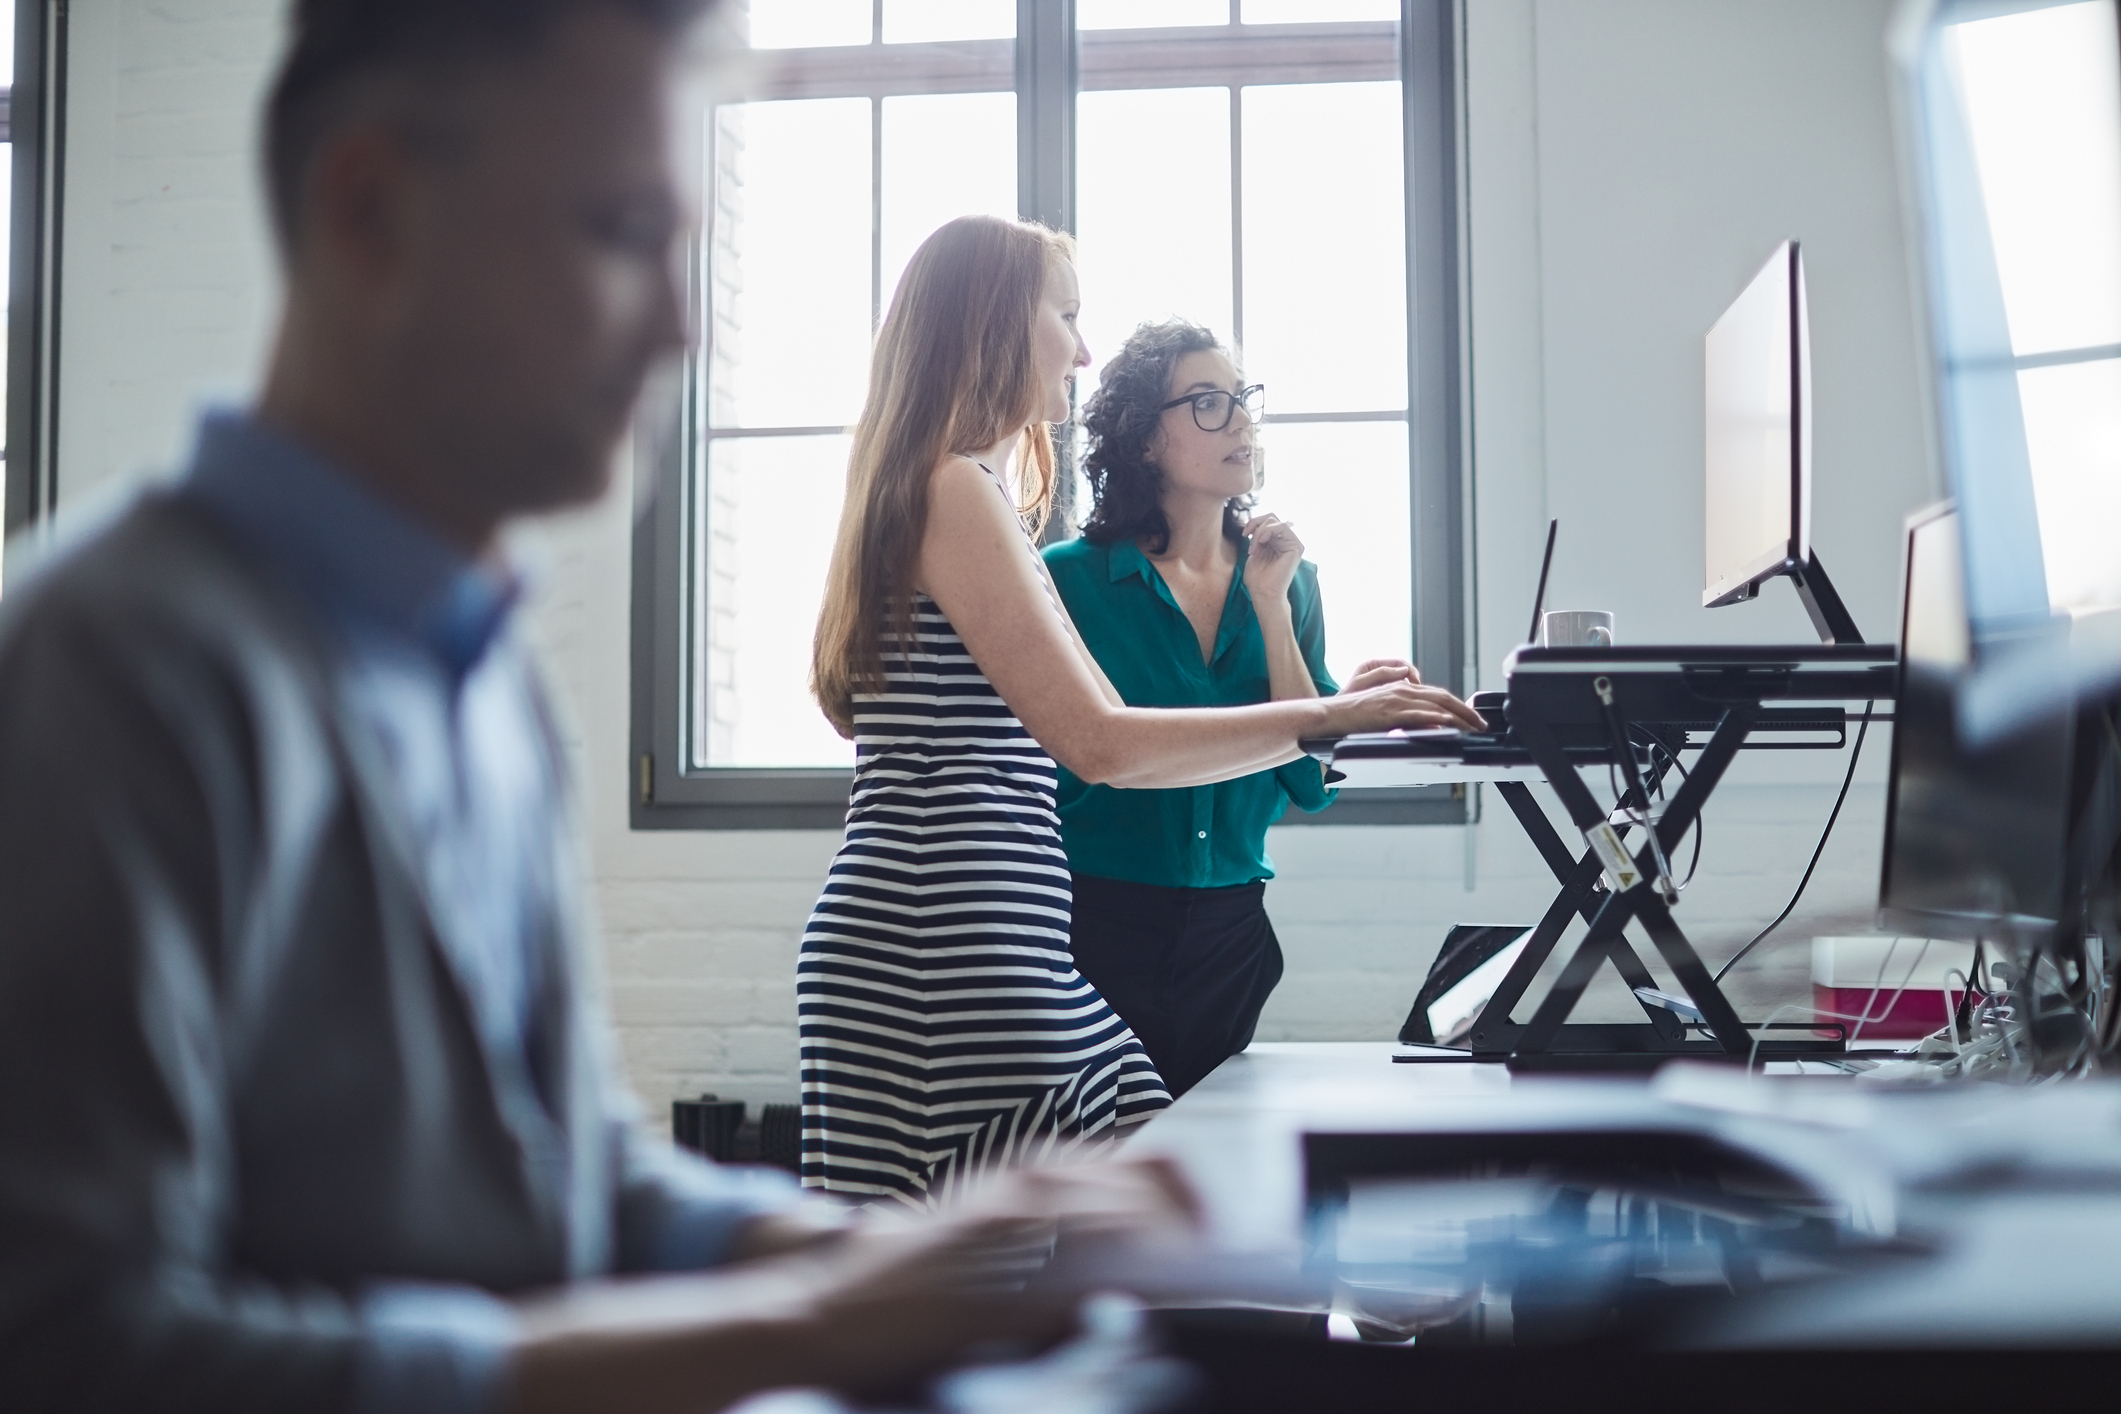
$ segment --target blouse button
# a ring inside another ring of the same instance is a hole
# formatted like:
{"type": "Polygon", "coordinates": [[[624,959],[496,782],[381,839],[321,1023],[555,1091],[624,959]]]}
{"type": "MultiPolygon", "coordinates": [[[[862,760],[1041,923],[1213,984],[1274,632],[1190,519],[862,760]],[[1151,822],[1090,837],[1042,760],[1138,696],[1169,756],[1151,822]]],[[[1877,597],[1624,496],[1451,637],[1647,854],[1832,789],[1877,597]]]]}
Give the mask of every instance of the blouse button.
{"type": "Polygon", "coordinates": [[[1207,832],[1203,830],[1198,832],[1198,838],[1203,839],[1207,839],[1207,832]]]}

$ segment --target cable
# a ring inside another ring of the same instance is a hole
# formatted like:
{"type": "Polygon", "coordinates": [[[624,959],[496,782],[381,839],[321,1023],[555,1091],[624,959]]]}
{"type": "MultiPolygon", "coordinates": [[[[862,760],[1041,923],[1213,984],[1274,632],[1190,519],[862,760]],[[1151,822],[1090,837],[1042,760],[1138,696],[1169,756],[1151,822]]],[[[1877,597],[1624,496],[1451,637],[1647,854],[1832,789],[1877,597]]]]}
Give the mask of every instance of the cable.
{"type": "MultiPolygon", "coordinates": [[[[1627,729],[1631,740],[1638,740],[1652,752],[1651,764],[1654,769],[1658,753],[1685,780],[1689,774],[1676,753],[1658,737],[1641,726],[1629,724],[1627,729]]],[[[1613,761],[1606,761],[1610,789],[1616,801],[1616,810],[1625,811],[1631,824],[1647,830],[1654,830],[1647,791],[1644,798],[1644,809],[1637,813],[1625,804],[1627,797],[1619,782],[1613,761]]],[[[1671,881],[1676,892],[1683,892],[1693,881],[1700,861],[1705,827],[1701,812],[1697,810],[1690,827],[1694,842],[1686,879],[1671,881]]],[[[1669,800],[1661,771],[1652,788],[1658,801],[1669,800]]]]}
{"type": "Polygon", "coordinates": [[[1748,1054],[1747,1069],[1748,1075],[1759,1066],[1759,1048],[1766,1038],[1765,1033],[1782,1016],[1798,1012],[1808,1012],[1815,1021],[1861,1022],[1862,1017],[1820,1009],[1804,1002],[1784,1004],[1773,1009],[1763,1021],[1758,1023],[1746,1023],[1748,1029],[1754,1033],[1748,1054]]]}
{"type": "MultiPolygon", "coordinates": [[[[1691,827],[1694,843],[1686,878],[1675,886],[1682,892],[1692,883],[1700,861],[1705,826],[1702,813],[1697,809],[1691,827]]],[[[1684,782],[1689,774],[1675,753],[1655,736],[1645,732],[1644,739],[1653,751],[1660,752],[1672,768],[1676,769],[1684,782]]],[[[1660,800],[1667,798],[1661,777],[1656,788],[1660,800]]]]}
{"type": "Polygon", "coordinates": [[[1950,985],[1952,978],[1957,977],[1962,984],[1959,993],[1960,999],[1970,997],[1973,987],[1971,976],[1953,967],[1944,974],[1944,999],[1946,1018],[1944,1030],[1950,1035],[1955,1050],[1963,1044],[1959,1033],[1958,1014],[1961,1002],[1954,1000],[1950,985]]]}
{"type": "Polygon", "coordinates": [[[1641,812],[1637,818],[1644,829],[1653,866],[1650,882],[1668,907],[1679,902],[1676,881],[1661,840],[1661,833],[1650,819],[1651,798],[1638,769],[1632,740],[1623,722],[1610,679],[1600,675],[1592,680],[1593,690],[1602,705],[1611,744],[1619,759],[1630,797],[1641,801],[1641,812]]]}
{"type": "Polygon", "coordinates": [[[1719,983],[1725,975],[1789,917],[1804,893],[1827,844],[1851,784],[1865,740],[1874,702],[1866,703],[1862,721],[1852,751],[1850,761],[1834,805],[1810,860],[1790,900],[1778,916],[1739,950],[1714,975],[1714,981],[1719,983]]]}
{"type": "Polygon", "coordinates": [[[1883,1012],[1873,1015],[1873,1008],[1893,953],[1903,939],[1896,936],[1888,948],[1885,960],[1881,965],[1872,990],[1864,1006],[1864,1019],[1858,1022],[1848,1041],[1852,1045],[1859,1040],[1864,1026],[1873,1021],[1883,1021],[1889,1018],[1909,986],[1926,953],[1931,940],[1924,938],[1900,985],[1888,1000],[1883,1012]]]}

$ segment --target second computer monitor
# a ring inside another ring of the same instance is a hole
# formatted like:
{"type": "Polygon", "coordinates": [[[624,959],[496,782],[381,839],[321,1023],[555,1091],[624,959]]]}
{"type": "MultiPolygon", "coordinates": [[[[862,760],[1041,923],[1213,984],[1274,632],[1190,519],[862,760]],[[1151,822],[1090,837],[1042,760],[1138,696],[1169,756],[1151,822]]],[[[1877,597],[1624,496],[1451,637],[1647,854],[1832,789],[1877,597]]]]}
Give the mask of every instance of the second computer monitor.
{"type": "Polygon", "coordinates": [[[1705,607],[1753,598],[1762,580],[1802,570],[1810,556],[1811,432],[1809,334],[1803,266],[1797,242],[1785,240],[1706,335],[1705,607]]]}
{"type": "Polygon", "coordinates": [[[1908,528],[1900,681],[1895,715],[1880,896],[1881,925],[1922,937],[1985,939],[2004,943],[2041,941],[2063,915],[2073,756],[2071,724],[2066,715],[2034,722],[2004,738],[1978,745],[1967,742],[1956,719],[1955,700],[1972,666],[1959,518],[1946,507],[1911,517],[1908,528]]]}

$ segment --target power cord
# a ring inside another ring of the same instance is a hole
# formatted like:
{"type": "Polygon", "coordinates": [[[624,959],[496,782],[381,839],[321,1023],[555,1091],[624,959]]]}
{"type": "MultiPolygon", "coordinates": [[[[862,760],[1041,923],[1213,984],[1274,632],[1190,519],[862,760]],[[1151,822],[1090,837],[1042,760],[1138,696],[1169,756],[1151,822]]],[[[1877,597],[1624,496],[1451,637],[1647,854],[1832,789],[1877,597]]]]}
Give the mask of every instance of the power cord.
{"type": "Polygon", "coordinates": [[[1874,1013],[1875,1004],[1893,955],[1899,945],[1904,939],[1896,936],[1889,945],[1863,1009],[1864,1016],[1848,1039],[1851,1046],[1860,1038],[1864,1027],[1874,1021],[1883,1021],[1890,1017],[1908,988],[1932,941],[1924,938],[1899,987],[1895,989],[1882,1012],[1874,1013]]]}
{"type": "MultiPolygon", "coordinates": [[[[1685,879],[1677,881],[1677,888],[1683,892],[1693,880],[1701,857],[1704,828],[1702,811],[1697,810],[1692,823],[1693,845],[1689,868],[1685,879]]],[[[1658,738],[1638,728],[1632,728],[1654,753],[1661,754],[1670,767],[1676,769],[1683,782],[1688,778],[1688,772],[1676,754],[1658,738]]],[[[1660,802],[1667,798],[1661,778],[1655,789],[1660,802]]]]}
{"type": "MultiPolygon", "coordinates": [[[[1630,725],[1629,730],[1632,739],[1642,742],[1652,753],[1652,769],[1660,752],[1667,765],[1666,770],[1676,768],[1683,781],[1689,774],[1677,756],[1657,738],[1640,728],[1630,725]]],[[[1616,809],[1627,811],[1630,827],[1654,828],[1649,810],[1635,811],[1625,805],[1627,795],[1620,784],[1613,764],[1609,759],[1607,766],[1610,790],[1616,801],[1616,809]]],[[[1696,874],[1701,855],[1704,827],[1701,813],[1697,809],[1690,831],[1694,841],[1686,878],[1673,881],[1676,890],[1682,892],[1689,886],[1696,874]]],[[[1668,802],[1661,774],[1652,788],[1658,802],[1668,802]]]]}
{"type": "Polygon", "coordinates": [[[1808,864],[1790,900],[1776,918],[1733,955],[1713,976],[1718,984],[1730,970],[1781,925],[1790,915],[1800,900],[1822,856],[1845,800],[1861,755],[1874,705],[1872,701],[1866,705],[1847,770],[1831,812],[1808,864]]]}

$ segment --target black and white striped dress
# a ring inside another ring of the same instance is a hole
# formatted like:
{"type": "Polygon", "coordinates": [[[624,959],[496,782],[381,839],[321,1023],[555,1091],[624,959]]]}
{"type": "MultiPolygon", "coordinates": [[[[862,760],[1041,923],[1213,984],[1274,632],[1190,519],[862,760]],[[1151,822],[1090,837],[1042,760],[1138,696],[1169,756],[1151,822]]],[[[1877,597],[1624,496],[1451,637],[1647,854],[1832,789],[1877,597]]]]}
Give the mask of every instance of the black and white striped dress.
{"type": "Polygon", "coordinates": [[[854,698],[857,762],[846,836],[804,935],[797,976],[803,1096],[802,1182],[854,1197],[921,1204],[940,1198],[981,1167],[1051,1158],[1104,1139],[1171,1103],[1164,1085],[1136,1038],[1074,966],[1069,951],[1071,880],[1055,813],[1056,765],[995,692],[933,600],[915,597],[915,653],[886,655],[886,692],[854,698]]]}

